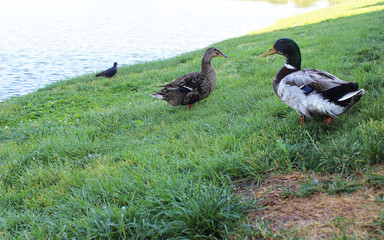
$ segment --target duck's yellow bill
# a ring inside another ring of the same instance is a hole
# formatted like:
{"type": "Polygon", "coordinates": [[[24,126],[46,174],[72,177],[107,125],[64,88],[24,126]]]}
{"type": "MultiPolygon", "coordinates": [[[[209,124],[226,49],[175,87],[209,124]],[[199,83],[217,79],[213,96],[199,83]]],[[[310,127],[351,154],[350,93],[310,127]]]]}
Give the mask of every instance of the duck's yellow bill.
{"type": "Polygon", "coordinates": [[[230,57],[222,53],[221,52],[219,56],[221,57],[228,58],[230,57]]]}
{"type": "Polygon", "coordinates": [[[273,46],[272,48],[267,51],[264,53],[258,56],[261,57],[266,57],[270,55],[276,54],[277,52],[273,46]]]}

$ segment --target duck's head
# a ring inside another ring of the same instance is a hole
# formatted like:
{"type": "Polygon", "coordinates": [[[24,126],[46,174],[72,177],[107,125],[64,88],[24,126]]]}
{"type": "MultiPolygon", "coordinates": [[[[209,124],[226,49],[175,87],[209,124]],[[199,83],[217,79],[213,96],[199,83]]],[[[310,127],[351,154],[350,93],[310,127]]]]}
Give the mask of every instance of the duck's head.
{"type": "Polygon", "coordinates": [[[266,57],[275,54],[277,54],[285,56],[287,60],[287,64],[291,65],[299,70],[301,66],[301,55],[300,50],[298,46],[292,39],[286,38],[279,38],[269,50],[258,56],[261,57],[266,57]]]}
{"type": "Polygon", "coordinates": [[[205,53],[204,56],[204,57],[206,56],[210,59],[214,58],[215,57],[223,57],[227,58],[230,57],[222,53],[219,49],[212,47],[213,48],[208,48],[205,53]]]}
{"type": "Polygon", "coordinates": [[[116,67],[118,65],[117,61],[116,63],[115,61],[113,66],[116,67]]]}

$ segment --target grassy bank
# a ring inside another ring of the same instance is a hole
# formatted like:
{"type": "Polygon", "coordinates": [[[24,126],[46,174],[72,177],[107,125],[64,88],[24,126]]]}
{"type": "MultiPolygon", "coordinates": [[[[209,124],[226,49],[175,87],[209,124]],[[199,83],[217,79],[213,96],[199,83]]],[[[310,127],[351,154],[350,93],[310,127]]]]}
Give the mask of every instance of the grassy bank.
{"type": "MultiPolygon", "coordinates": [[[[210,97],[194,105],[190,112],[187,107],[171,107],[164,102],[150,97],[149,93],[159,90],[158,86],[189,72],[198,71],[204,49],[166,60],[121,67],[113,79],[97,78],[87,75],[56,83],[26,96],[10,99],[0,103],[0,239],[90,239],[175,239],[246,237],[266,237],[260,227],[251,231],[244,225],[248,212],[258,208],[257,199],[245,200],[234,191],[236,182],[261,181],[271,174],[280,174],[298,171],[305,173],[314,172],[326,175],[339,174],[343,177],[360,174],[370,179],[372,170],[384,160],[384,112],[382,108],[384,88],[384,24],[384,2],[377,0],[350,0],[325,9],[280,21],[276,25],[253,34],[215,44],[230,59],[214,58],[213,63],[218,76],[218,84],[210,97]],[[333,125],[325,126],[321,119],[312,119],[301,128],[297,114],[278,100],[271,87],[273,77],[285,61],[280,55],[261,60],[257,56],[267,50],[279,37],[289,37],[295,40],[301,48],[303,59],[303,68],[312,67],[327,71],[345,80],[356,81],[367,92],[349,113],[335,120],[333,125]]],[[[381,217],[374,226],[376,235],[384,231],[384,221],[381,217]]],[[[379,187],[383,185],[384,172],[376,174],[379,187]]]]}

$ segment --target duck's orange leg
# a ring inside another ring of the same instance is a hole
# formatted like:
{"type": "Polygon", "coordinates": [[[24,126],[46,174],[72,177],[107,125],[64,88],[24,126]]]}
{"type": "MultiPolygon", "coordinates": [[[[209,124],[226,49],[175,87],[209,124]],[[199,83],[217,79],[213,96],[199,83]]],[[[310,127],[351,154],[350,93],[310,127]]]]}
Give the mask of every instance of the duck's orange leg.
{"type": "Polygon", "coordinates": [[[329,116],[325,121],[326,124],[329,125],[327,124],[332,124],[333,117],[329,116]]]}
{"type": "Polygon", "coordinates": [[[191,110],[192,106],[192,104],[189,104],[189,110],[191,110]]]}
{"type": "Polygon", "coordinates": [[[300,126],[303,126],[305,118],[304,116],[300,116],[300,126]]]}

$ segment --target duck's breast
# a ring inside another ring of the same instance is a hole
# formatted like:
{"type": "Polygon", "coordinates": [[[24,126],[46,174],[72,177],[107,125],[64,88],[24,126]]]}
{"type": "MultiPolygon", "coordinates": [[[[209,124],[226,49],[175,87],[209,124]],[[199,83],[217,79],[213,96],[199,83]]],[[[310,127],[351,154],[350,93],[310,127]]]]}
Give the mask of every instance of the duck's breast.
{"type": "Polygon", "coordinates": [[[283,79],[275,90],[276,93],[280,100],[297,111],[300,116],[306,116],[310,115],[307,110],[306,107],[307,106],[306,101],[306,97],[302,90],[299,87],[286,84],[283,79]]]}

